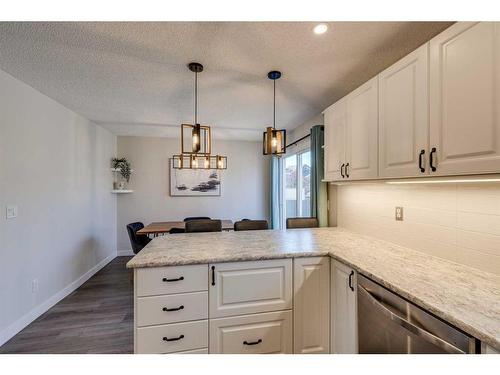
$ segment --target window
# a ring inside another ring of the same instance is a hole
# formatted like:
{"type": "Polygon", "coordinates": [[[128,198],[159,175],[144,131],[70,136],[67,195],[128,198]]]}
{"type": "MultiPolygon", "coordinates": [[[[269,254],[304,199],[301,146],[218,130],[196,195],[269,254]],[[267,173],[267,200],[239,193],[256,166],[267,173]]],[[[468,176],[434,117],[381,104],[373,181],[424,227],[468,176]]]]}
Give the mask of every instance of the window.
{"type": "Polygon", "coordinates": [[[300,153],[289,155],[282,159],[283,166],[282,170],[283,176],[283,190],[282,195],[284,204],[282,214],[282,227],[285,227],[286,218],[295,217],[310,217],[310,194],[311,156],[310,151],[306,151],[300,153]]]}

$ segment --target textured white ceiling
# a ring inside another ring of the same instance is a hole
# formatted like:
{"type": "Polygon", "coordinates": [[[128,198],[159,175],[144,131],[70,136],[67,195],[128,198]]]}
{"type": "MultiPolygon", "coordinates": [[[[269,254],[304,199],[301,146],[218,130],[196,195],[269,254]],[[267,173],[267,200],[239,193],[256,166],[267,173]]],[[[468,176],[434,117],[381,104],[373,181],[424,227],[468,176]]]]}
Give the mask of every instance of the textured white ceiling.
{"type": "Polygon", "coordinates": [[[178,136],[180,123],[193,121],[193,74],[185,66],[193,60],[205,65],[205,71],[199,75],[199,120],[214,127],[214,137],[238,139],[260,139],[262,130],[272,122],[272,83],[267,78],[267,72],[274,69],[282,70],[283,76],[277,83],[277,126],[293,129],[450,25],[450,22],[332,22],[326,34],[316,35],[311,31],[315,23],[303,22],[165,22],[144,23],[138,22],[70,22],[64,23],[0,22],[0,68],[82,115],[122,135],[178,136]]]}

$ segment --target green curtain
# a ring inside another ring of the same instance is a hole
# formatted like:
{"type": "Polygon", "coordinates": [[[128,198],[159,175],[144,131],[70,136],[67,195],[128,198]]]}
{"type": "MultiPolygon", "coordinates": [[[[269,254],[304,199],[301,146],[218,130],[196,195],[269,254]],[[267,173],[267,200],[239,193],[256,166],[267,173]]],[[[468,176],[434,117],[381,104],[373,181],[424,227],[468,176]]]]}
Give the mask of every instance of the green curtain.
{"type": "Polygon", "coordinates": [[[271,229],[280,229],[281,206],[280,203],[281,180],[280,175],[280,166],[279,157],[273,155],[270,159],[270,224],[271,229]]]}
{"type": "Polygon", "coordinates": [[[323,147],[324,143],[324,125],[316,125],[311,128],[310,146],[311,150],[311,216],[318,218],[320,228],[322,227],[328,226],[327,197],[327,183],[321,181],[324,179],[324,151],[323,147]]]}

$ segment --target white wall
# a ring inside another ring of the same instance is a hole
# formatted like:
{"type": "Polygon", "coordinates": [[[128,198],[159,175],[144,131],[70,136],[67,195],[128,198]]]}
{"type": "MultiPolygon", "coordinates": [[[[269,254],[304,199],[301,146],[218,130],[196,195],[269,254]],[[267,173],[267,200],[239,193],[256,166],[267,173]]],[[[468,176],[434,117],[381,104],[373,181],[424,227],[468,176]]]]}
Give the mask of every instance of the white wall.
{"type": "Polygon", "coordinates": [[[473,184],[421,185],[390,185],[379,183],[377,184],[364,184],[342,185],[337,187],[337,217],[338,225],[354,231],[373,236],[459,263],[500,275],[500,184],[489,183],[473,184]],[[404,221],[398,223],[394,218],[396,206],[404,206],[404,221]]]}
{"type": "Polygon", "coordinates": [[[110,192],[112,178],[110,170],[110,159],[116,153],[116,137],[106,130],[90,122],[25,84],[0,70],[0,302],[0,345],[88,277],[97,269],[116,256],[116,198],[110,192]],[[6,220],[5,211],[6,205],[18,205],[18,218],[6,220]],[[38,279],[39,289],[36,293],[31,292],[33,279],[38,279]]]}
{"type": "MultiPolygon", "coordinates": [[[[287,144],[295,141],[310,133],[311,128],[316,125],[324,125],[324,117],[322,113],[319,113],[304,123],[300,125],[293,129],[287,137],[287,144]]],[[[294,152],[301,151],[302,149],[310,147],[310,142],[308,137],[307,139],[303,141],[296,145],[292,146],[290,151],[294,152]]]]}
{"type": "Polygon", "coordinates": [[[228,169],[222,172],[221,197],[170,197],[169,192],[169,176],[168,159],[180,151],[179,139],[147,137],[119,137],[118,138],[118,156],[127,158],[131,163],[134,170],[129,186],[135,192],[131,194],[124,194],[118,197],[118,250],[123,251],[131,249],[125,225],[135,221],[141,221],[147,224],[153,221],[181,220],[187,216],[208,216],[214,218],[237,220],[244,218],[257,219],[269,219],[269,158],[262,155],[262,142],[228,141],[220,141],[214,140],[212,146],[213,150],[228,157],[228,169]]]}

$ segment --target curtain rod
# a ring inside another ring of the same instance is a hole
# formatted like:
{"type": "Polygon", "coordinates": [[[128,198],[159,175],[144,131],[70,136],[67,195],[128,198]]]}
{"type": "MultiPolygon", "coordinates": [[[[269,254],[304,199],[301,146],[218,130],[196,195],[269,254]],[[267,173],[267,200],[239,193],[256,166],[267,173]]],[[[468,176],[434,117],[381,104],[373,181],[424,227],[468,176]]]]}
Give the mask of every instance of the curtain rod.
{"type": "MultiPolygon", "coordinates": [[[[294,145],[311,136],[310,132],[309,134],[308,134],[293,142],[287,145],[286,144],[286,148],[287,148],[294,145]]],[[[324,128],[324,126],[321,126],[321,130],[325,129],[324,128]]]]}

